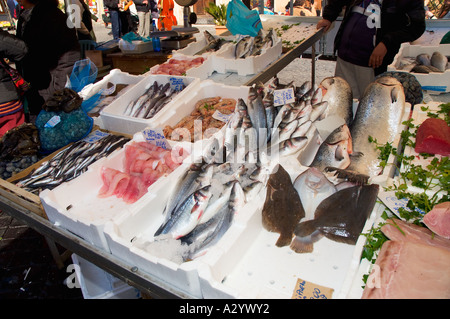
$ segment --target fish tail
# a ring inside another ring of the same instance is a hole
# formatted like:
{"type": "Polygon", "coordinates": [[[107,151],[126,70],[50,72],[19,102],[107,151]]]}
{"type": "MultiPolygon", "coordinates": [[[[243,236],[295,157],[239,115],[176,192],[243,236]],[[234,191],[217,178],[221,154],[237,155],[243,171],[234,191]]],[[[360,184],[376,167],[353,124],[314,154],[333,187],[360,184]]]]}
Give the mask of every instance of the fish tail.
{"type": "Polygon", "coordinates": [[[287,246],[291,243],[292,239],[292,235],[290,236],[281,234],[278,239],[276,243],[277,248],[278,247],[282,247],[287,246]]]}
{"type": "Polygon", "coordinates": [[[313,252],[313,244],[321,238],[324,236],[320,233],[320,232],[316,230],[311,235],[303,237],[297,236],[295,236],[291,243],[290,248],[297,253],[309,253],[313,252]]]}

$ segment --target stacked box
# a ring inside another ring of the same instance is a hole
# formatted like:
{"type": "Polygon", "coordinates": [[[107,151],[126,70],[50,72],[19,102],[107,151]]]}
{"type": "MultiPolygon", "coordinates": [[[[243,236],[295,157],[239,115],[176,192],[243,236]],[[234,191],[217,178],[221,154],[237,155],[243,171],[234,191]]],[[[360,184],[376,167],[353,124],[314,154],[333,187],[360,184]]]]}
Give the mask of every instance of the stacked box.
{"type": "MultiPolygon", "coordinates": [[[[404,72],[400,67],[402,59],[409,57],[410,58],[415,58],[420,54],[427,54],[431,57],[432,54],[437,51],[446,56],[450,56],[450,44],[441,44],[437,46],[432,46],[412,45],[408,43],[403,43],[393,61],[388,67],[388,71],[393,71],[404,72]]],[[[447,69],[443,73],[433,72],[427,74],[419,73],[412,73],[417,79],[421,85],[423,90],[428,91],[433,94],[437,94],[450,92],[450,70],[447,65],[447,69]]]]}

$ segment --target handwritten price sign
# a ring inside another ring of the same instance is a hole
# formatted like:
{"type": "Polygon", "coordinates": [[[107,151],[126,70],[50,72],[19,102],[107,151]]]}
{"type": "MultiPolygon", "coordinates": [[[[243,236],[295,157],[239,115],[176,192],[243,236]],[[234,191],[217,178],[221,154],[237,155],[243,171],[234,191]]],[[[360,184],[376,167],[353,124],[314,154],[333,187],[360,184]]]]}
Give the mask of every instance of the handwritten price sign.
{"type": "Polygon", "coordinates": [[[330,299],[334,290],[331,288],[324,287],[313,283],[311,283],[299,278],[295,286],[291,299],[330,299]]]}

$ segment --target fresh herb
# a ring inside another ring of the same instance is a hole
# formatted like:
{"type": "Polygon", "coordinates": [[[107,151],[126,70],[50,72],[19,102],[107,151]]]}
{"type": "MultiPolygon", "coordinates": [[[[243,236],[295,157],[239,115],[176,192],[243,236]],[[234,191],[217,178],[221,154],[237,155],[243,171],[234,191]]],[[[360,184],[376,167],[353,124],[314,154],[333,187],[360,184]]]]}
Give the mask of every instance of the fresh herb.
{"type": "Polygon", "coordinates": [[[212,105],[208,105],[210,104],[206,103],[202,106],[207,110],[213,110],[214,108],[214,106],[212,105]]]}
{"type": "MultiPolygon", "coordinates": [[[[397,198],[401,199],[405,198],[408,200],[407,209],[403,208],[398,209],[400,216],[405,219],[417,223],[423,216],[420,211],[427,213],[438,203],[450,200],[448,193],[450,186],[450,162],[448,157],[443,157],[439,159],[433,155],[429,154],[419,154],[418,156],[424,158],[434,157],[430,163],[425,167],[413,163],[415,156],[408,156],[399,151],[390,144],[379,145],[375,139],[371,137],[369,140],[374,143],[380,151],[379,159],[382,161],[380,165],[384,168],[390,155],[394,155],[395,160],[394,163],[399,173],[398,178],[394,184],[385,188],[388,191],[394,191],[397,198]],[[422,193],[410,192],[409,185],[422,189],[422,193]]],[[[408,129],[402,132],[400,148],[402,149],[406,146],[415,148],[415,138],[418,127],[413,124],[411,119],[402,123],[406,125],[408,129]]],[[[428,117],[437,117],[443,114],[449,124],[450,120],[448,113],[450,110],[450,103],[447,104],[441,104],[439,110],[435,112],[427,112],[428,117]]],[[[429,111],[426,107],[421,111],[429,111]]]]}
{"type": "MultiPolygon", "coordinates": [[[[377,253],[383,244],[383,243],[389,239],[382,233],[381,228],[386,222],[382,222],[376,227],[372,227],[368,233],[362,233],[362,235],[366,237],[366,242],[363,249],[362,255],[361,259],[366,259],[373,263],[376,261],[377,253]]],[[[381,216],[385,221],[389,216],[389,211],[384,211],[381,216]]]]}

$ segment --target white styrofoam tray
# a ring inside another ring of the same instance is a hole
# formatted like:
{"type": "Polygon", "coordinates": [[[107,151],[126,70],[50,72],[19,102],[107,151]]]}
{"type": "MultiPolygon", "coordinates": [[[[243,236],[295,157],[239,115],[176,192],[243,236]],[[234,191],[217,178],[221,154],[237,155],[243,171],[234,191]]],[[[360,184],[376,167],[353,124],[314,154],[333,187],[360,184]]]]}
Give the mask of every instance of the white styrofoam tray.
{"type": "MultiPolygon", "coordinates": [[[[398,71],[405,72],[399,69],[398,69],[402,59],[406,57],[415,57],[420,54],[429,54],[430,56],[437,51],[446,56],[450,56],[450,44],[441,44],[437,46],[417,45],[412,45],[408,43],[403,43],[393,61],[388,67],[388,71],[398,71]]],[[[416,73],[412,73],[417,79],[421,85],[423,90],[429,91],[430,93],[435,94],[450,92],[450,70],[448,67],[443,73],[433,72],[428,74],[416,73]]]]}
{"type": "Polygon", "coordinates": [[[103,127],[102,128],[113,131],[132,135],[148,127],[151,127],[153,122],[157,120],[160,116],[174,105],[185,98],[189,93],[191,86],[200,80],[193,77],[189,77],[165,75],[146,75],[143,79],[132,88],[100,112],[100,116],[103,127]],[[165,84],[170,82],[173,85],[177,85],[184,84],[185,88],[180,92],[168,103],[151,119],[147,119],[137,118],[123,114],[126,108],[130,102],[135,100],[141,96],[155,81],[159,84],[165,84]]]}
{"type": "Polygon", "coordinates": [[[78,94],[85,100],[89,99],[91,97],[97,93],[101,91],[103,95],[107,95],[112,94],[107,91],[115,92],[115,85],[120,84],[125,84],[132,85],[137,83],[145,77],[142,75],[132,75],[119,69],[112,69],[107,75],[103,77],[100,81],[86,85],[78,94]],[[108,88],[109,83],[113,84],[114,87],[108,88]]]}
{"type": "Polygon", "coordinates": [[[140,298],[140,291],[108,273],[102,269],[84,259],[78,255],[72,254],[72,260],[74,263],[76,276],[84,299],[136,299],[140,298]]]}
{"type": "Polygon", "coordinates": [[[247,57],[244,59],[235,59],[235,44],[231,43],[225,45],[215,54],[211,56],[213,61],[214,71],[221,73],[236,72],[238,75],[243,76],[257,74],[262,71],[271,63],[280,57],[282,53],[282,43],[281,38],[277,38],[276,42],[269,48],[262,51],[260,55],[247,57]]]}
{"type": "MultiPolygon", "coordinates": [[[[129,214],[157,196],[160,185],[169,176],[162,176],[156,182],[149,186],[147,193],[134,203],[130,204],[125,203],[122,199],[115,196],[100,198],[97,195],[103,184],[101,176],[101,169],[103,166],[123,171],[123,165],[125,154],[124,148],[115,151],[107,157],[102,158],[90,165],[87,171],[71,181],[66,182],[51,190],[46,189],[40,193],[40,198],[45,211],[50,221],[56,225],[67,230],[84,239],[90,243],[108,252],[110,251],[103,230],[106,222],[117,216],[124,214],[129,214]]],[[[136,134],[132,141],[144,141],[142,134],[136,134]]],[[[177,174],[181,173],[182,167],[179,167],[170,174],[177,174]]],[[[183,144],[191,153],[190,143],[183,144]]]]}
{"type": "MultiPolygon", "coordinates": [[[[194,111],[196,103],[202,99],[212,97],[231,98],[235,99],[237,104],[238,98],[241,98],[245,101],[247,101],[249,89],[249,86],[230,86],[218,83],[211,80],[204,80],[194,84],[188,96],[166,111],[155,121],[155,125],[160,127],[162,129],[167,125],[174,127],[181,120],[185,117],[190,115],[194,111]]],[[[169,136],[165,138],[170,138],[169,136]]]]}
{"type": "MultiPolygon", "coordinates": [[[[235,241],[220,246],[205,257],[200,274],[200,281],[204,298],[281,298],[286,299],[290,298],[294,292],[296,283],[299,278],[334,290],[332,298],[342,298],[347,294],[359,265],[361,254],[365,240],[365,236],[360,236],[355,246],[341,243],[324,238],[314,244],[314,249],[312,253],[297,254],[288,247],[276,248],[275,243],[280,234],[269,232],[263,228],[261,213],[265,197],[265,188],[260,194],[261,198],[253,203],[256,207],[248,218],[245,228],[235,229],[235,241]]],[[[289,165],[284,162],[283,167],[287,170],[293,180],[307,168],[300,165],[289,165]]],[[[363,229],[363,234],[369,230],[378,212],[377,206],[372,212],[363,229]]]]}
{"type": "MultiPolygon", "coordinates": [[[[205,268],[203,260],[210,254],[214,256],[221,255],[221,251],[228,251],[230,245],[235,247],[235,254],[229,255],[227,259],[229,263],[237,263],[246,248],[239,239],[247,234],[245,230],[252,227],[247,225],[251,217],[259,204],[257,200],[248,203],[235,215],[232,225],[215,246],[208,249],[206,254],[188,262],[182,262],[174,252],[174,246],[170,246],[163,242],[159,245],[154,242],[154,234],[164,220],[164,207],[181,174],[172,174],[161,183],[161,188],[156,197],[152,198],[149,202],[130,214],[118,216],[106,224],[104,232],[112,254],[132,264],[140,270],[148,273],[166,282],[169,287],[178,289],[193,297],[202,298],[203,294],[200,285],[199,272],[205,268]],[[149,242],[153,242],[150,247],[142,244],[149,242]]],[[[203,151],[197,151],[197,156],[189,159],[193,161],[199,161],[213,139],[205,140],[196,142],[203,151]]],[[[188,170],[188,165],[182,167],[188,170]]]]}
{"type": "MultiPolygon", "coordinates": [[[[197,78],[203,80],[207,79],[214,71],[213,64],[213,60],[207,56],[203,55],[204,60],[202,64],[196,67],[193,67],[186,70],[186,76],[191,77],[197,78]]],[[[192,60],[200,56],[191,56],[179,53],[176,53],[179,51],[174,51],[171,58],[164,63],[170,63],[172,59],[183,60],[188,60],[186,61],[192,60]]],[[[144,75],[151,74],[157,74],[160,64],[151,67],[149,71],[144,75]]]]}

